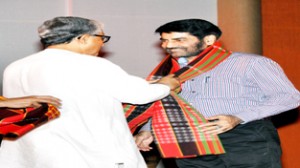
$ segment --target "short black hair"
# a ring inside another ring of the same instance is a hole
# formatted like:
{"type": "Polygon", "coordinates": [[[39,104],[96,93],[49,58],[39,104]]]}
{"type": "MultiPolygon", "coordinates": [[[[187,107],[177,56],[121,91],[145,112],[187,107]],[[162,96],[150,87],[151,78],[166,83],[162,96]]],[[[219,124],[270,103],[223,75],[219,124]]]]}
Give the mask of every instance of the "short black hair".
{"type": "Polygon", "coordinates": [[[155,30],[156,33],[160,33],[160,34],[164,33],[177,32],[187,32],[194,36],[195,36],[200,40],[202,40],[205,36],[210,35],[215,35],[217,39],[221,36],[222,33],[220,29],[215,25],[205,20],[199,19],[185,19],[183,20],[178,20],[167,23],[159,27],[155,30]]]}

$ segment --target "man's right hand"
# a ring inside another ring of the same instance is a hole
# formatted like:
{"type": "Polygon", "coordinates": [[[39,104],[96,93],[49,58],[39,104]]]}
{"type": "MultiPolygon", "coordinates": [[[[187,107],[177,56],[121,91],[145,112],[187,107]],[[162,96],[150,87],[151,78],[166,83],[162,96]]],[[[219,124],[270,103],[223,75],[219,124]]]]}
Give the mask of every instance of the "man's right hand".
{"type": "Polygon", "coordinates": [[[145,151],[149,151],[153,148],[149,146],[153,141],[154,140],[152,135],[150,131],[142,131],[140,132],[136,135],[134,137],[135,142],[137,146],[140,149],[138,150],[145,151]]]}
{"type": "Polygon", "coordinates": [[[174,74],[169,74],[171,75],[168,75],[164,77],[163,77],[156,82],[158,83],[168,85],[172,91],[176,90],[179,86],[180,88],[180,80],[179,78],[174,76],[174,74]]]}

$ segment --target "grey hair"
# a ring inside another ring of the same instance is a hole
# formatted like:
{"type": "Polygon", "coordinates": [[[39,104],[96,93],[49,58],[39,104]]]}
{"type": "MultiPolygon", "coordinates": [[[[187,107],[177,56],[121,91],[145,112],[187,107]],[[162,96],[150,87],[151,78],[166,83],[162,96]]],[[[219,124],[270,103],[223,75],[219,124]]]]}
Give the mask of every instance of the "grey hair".
{"type": "Polygon", "coordinates": [[[93,20],[77,17],[68,16],[64,17],[57,17],[50,20],[45,21],[40,27],[39,25],[38,31],[40,38],[42,44],[46,47],[57,44],[68,43],[74,39],[76,37],[78,37],[84,34],[98,34],[103,32],[103,29],[101,24],[93,20]]]}

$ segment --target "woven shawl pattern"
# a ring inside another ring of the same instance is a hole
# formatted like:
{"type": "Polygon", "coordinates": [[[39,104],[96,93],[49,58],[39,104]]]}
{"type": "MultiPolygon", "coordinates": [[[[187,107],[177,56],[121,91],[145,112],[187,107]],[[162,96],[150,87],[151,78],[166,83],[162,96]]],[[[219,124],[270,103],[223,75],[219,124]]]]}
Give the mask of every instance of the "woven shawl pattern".
{"type": "MultiPolygon", "coordinates": [[[[46,123],[47,122],[58,117],[59,117],[60,113],[57,108],[49,104],[42,103],[40,107],[36,108],[24,108],[19,109],[5,108],[0,108],[0,145],[2,140],[5,137],[14,139],[21,136],[39,126],[46,123]]],[[[0,101],[5,99],[6,98],[0,97],[0,101]]]]}
{"type": "MultiPolygon", "coordinates": [[[[127,117],[128,125],[133,133],[139,126],[147,121],[152,116],[152,133],[154,136],[154,141],[158,148],[160,153],[163,158],[182,158],[193,157],[201,155],[216,154],[221,154],[225,152],[220,140],[217,135],[210,135],[203,133],[199,127],[200,124],[208,122],[202,115],[187,102],[175,92],[171,92],[170,95],[158,101],[144,105],[137,105],[125,104],[124,106],[125,116],[127,117]]],[[[177,60],[168,55],[152,72],[147,79],[154,79],[160,76],[164,76],[173,73],[180,78],[182,83],[207,71],[215,67],[229,56],[232,52],[224,50],[218,43],[206,49],[191,62],[186,66],[180,69],[177,60]]]]}

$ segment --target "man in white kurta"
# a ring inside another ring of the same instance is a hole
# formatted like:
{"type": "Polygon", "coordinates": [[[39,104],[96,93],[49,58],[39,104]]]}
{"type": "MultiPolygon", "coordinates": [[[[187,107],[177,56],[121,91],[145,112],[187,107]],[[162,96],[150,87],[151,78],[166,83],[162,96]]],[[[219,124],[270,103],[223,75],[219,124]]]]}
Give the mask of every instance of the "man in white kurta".
{"type": "MultiPolygon", "coordinates": [[[[118,168],[146,168],[146,165],[136,146],[128,127],[123,111],[121,102],[136,104],[143,104],[160,99],[169,94],[170,87],[163,84],[150,84],[143,79],[128,74],[118,66],[105,59],[84,54],[57,47],[49,47],[42,51],[14,62],[6,68],[4,75],[4,96],[9,97],[32,95],[51,95],[57,97],[62,100],[62,107],[60,108],[61,116],[54,120],[33,130],[15,141],[3,140],[0,150],[0,168],[118,168]]],[[[83,37],[74,40],[81,40],[85,37],[83,37]]],[[[89,36],[89,38],[98,38],[89,36]]]]}

